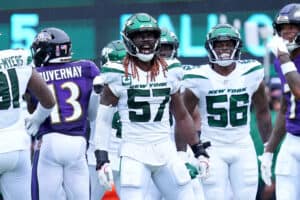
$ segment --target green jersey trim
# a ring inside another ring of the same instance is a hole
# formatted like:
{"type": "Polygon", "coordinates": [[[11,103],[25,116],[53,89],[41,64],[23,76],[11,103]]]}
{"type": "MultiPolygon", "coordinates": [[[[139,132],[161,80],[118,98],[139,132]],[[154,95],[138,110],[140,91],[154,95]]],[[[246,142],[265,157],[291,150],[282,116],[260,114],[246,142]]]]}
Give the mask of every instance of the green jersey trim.
{"type": "Polygon", "coordinates": [[[186,74],[188,75],[184,75],[183,80],[191,78],[197,78],[204,79],[208,79],[208,78],[204,76],[191,74],[186,74]]]}
{"type": "Polygon", "coordinates": [[[115,69],[107,67],[102,67],[101,69],[101,73],[107,73],[111,72],[116,73],[124,74],[124,71],[123,70],[115,69]]]}
{"type": "Polygon", "coordinates": [[[176,68],[180,67],[181,69],[181,64],[179,63],[174,63],[168,66],[168,70],[175,68],[176,68]]]}
{"type": "Polygon", "coordinates": [[[254,71],[256,71],[261,69],[264,67],[261,65],[254,67],[249,70],[241,75],[246,75],[252,73],[254,71]]]}

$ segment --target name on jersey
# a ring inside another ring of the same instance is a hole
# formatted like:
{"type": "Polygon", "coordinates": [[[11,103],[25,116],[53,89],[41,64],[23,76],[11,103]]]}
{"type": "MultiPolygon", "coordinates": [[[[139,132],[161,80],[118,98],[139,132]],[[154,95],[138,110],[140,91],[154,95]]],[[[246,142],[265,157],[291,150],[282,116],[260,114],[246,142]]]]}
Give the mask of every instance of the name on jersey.
{"type": "Polygon", "coordinates": [[[14,55],[16,56],[5,57],[0,59],[0,69],[5,69],[14,68],[19,66],[23,66],[23,62],[22,57],[21,55],[14,55]]]}
{"type": "Polygon", "coordinates": [[[241,93],[246,91],[246,88],[239,88],[237,89],[225,89],[211,90],[207,93],[210,94],[221,94],[226,92],[229,93],[241,93]]]}
{"type": "Polygon", "coordinates": [[[131,89],[135,89],[142,88],[140,89],[144,88],[151,87],[149,88],[156,87],[162,87],[167,86],[167,85],[166,81],[165,83],[155,83],[143,84],[131,85],[130,87],[131,89]]]}
{"type": "Polygon", "coordinates": [[[42,76],[45,81],[60,80],[66,79],[77,78],[82,76],[82,67],[80,66],[75,66],[71,67],[54,70],[52,70],[41,72],[40,72],[42,76]]]}

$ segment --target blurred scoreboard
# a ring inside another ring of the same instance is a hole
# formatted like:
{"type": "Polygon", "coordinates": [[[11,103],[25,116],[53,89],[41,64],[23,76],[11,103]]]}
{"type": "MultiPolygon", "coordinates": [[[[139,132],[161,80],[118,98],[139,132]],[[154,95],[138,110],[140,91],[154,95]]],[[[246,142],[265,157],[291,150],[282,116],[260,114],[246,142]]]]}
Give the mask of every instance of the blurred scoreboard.
{"type": "Polygon", "coordinates": [[[1,2],[0,15],[0,49],[9,48],[24,48],[29,49],[34,37],[42,28],[49,27],[57,27],[66,31],[72,39],[73,47],[73,58],[78,59],[84,58],[91,59],[95,59],[99,57],[101,49],[112,40],[120,39],[120,32],[125,21],[131,14],[139,12],[147,12],[156,18],[160,26],[168,28],[177,34],[180,42],[179,55],[185,63],[193,64],[205,61],[207,55],[204,46],[205,37],[209,29],[218,23],[230,23],[240,30],[244,43],[243,51],[245,56],[251,58],[256,58],[261,60],[265,53],[265,44],[272,33],[272,22],[277,11],[289,1],[283,2],[279,0],[267,0],[263,2],[259,0],[245,1],[242,3],[238,0],[219,0],[71,0],[53,0],[49,1],[33,0],[15,0],[1,2]],[[273,5],[269,8],[267,5],[273,5]]]}

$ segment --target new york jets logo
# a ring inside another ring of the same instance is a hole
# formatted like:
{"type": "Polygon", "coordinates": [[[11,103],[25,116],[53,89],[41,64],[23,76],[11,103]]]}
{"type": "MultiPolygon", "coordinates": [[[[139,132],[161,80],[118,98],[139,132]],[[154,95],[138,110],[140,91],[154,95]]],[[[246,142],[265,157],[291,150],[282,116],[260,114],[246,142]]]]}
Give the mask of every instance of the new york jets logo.
{"type": "Polygon", "coordinates": [[[122,76],[122,84],[123,86],[130,85],[131,85],[132,81],[132,78],[129,74],[126,78],[126,76],[122,76]]]}

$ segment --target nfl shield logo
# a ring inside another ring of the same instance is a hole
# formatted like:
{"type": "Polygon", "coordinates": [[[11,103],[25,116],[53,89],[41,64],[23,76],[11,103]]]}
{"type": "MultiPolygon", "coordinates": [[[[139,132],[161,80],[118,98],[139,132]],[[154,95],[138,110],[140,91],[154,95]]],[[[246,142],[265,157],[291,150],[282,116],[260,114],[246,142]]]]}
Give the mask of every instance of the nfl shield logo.
{"type": "Polygon", "coordinates": [[[129,74],[126,78],[126,76],[122,76],[122,84],[123,86],[130,85],[131,85],[132,81],[132,79],[130,75],[129,74]]]}

